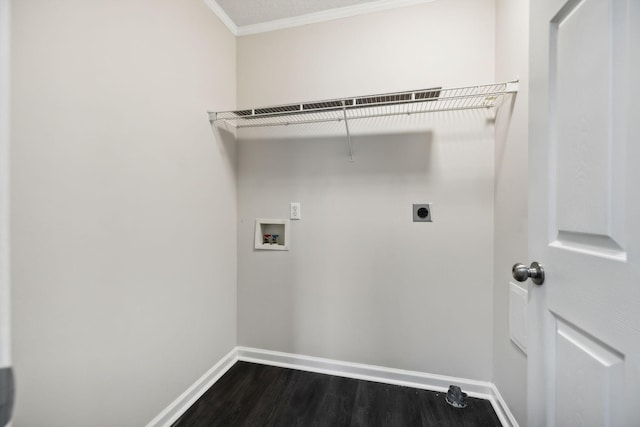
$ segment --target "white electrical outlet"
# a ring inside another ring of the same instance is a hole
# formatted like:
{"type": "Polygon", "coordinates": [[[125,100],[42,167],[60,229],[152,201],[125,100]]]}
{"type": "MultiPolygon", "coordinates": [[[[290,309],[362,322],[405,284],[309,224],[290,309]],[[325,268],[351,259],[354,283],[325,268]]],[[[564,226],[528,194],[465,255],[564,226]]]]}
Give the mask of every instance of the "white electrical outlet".
{"type": "Polygon", "coordinates": [[[300,203],[298,202],[291,202],[290,205],[290,219],[293,220],[301,220],[300,203]]]}

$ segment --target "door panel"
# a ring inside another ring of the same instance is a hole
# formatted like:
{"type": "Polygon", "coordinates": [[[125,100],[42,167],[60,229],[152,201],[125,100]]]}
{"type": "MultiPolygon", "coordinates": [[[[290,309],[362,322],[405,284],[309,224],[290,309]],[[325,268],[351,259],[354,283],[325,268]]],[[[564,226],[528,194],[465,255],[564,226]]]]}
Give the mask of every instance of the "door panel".
{"type": "Polygon", "coordinates": [[[569,323],[556,317],[554,360],[555,368],[555,404],[560,410],[554,411],[556,426],[603,425],[617,425],[613,422],[618,411],[613,409],[617,398],[616,391],[622,389],[622,369],[625,356],[569,323]]]}
{"type": "Polygon", "coordinates": [[[532,260],[544,264],[546,279],[542,286],[530,285],[528,422],[530,426],[640,426],[640,406],[636,401],[640,391],[640,201],[640,150],[636,136],[640,134],[640,110],[638,101],[640,66],[637,43],[640,38],[640,0],[538,0],[531,2],[530,39],[530,103],[529,252],[532,260]]]}
{"type": "Polygon", "coordinates": [[[610,47],[611,32],[607,1],[570,1],[550,22],[550,101],[551,117],[550,140],[557,159],[556,170],[556,213],[558,230],[567,233],[580,233],[588,235],[609,236],[610,210],[610,151],[612,142],[610,136],[610,61],[601,59],[611,57],[610,47]]]}
{"type": "Polygon", "coordinates": [[[624,3],[617,1],[573,0],[566,3],[550,21],[549,74],[550,127],[549,136],[556,175],[552,181],[555,207],[551,221],[552,244],[560,248],[586,252],[593,255],[625,260],[624,239],[624,225],[620,215],[622,199],[614,197],[613,192],[621,183],[624,165],[619,155],[622,135],[613,132],[614,115],[613,100],[615,96],[614,65],[625,59],[616,57],[625,53],[613,49],[622,43],[617,38],[627,34],[624,20],[617,22],[618,29],[614,31],[614,17],[621,13],[618,9],[624,3]]]}

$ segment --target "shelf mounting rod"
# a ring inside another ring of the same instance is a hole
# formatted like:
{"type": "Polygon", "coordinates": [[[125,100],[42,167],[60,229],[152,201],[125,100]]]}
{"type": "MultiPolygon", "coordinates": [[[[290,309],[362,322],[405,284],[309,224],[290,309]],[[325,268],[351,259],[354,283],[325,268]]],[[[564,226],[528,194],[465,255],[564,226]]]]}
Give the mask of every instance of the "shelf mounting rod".
{"type": "Polygon", "coordinates": [[[346,130],[348,143],[350,161],[353,162],[353,155],[352,144],[349,127],[347,115],[346,110],[346,104],[344,100],[342,102],[343,109],[343,113],[346,130]]]}

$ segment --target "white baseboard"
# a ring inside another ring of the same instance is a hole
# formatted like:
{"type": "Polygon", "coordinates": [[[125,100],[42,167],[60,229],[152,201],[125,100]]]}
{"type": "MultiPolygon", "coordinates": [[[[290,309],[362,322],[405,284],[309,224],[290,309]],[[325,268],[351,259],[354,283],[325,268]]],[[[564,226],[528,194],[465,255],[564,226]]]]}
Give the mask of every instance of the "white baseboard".
{"type": "Polygon", "coordinates": [[[237,349],[234,348],[183,393],[158,415],[145,426],[148,427],[167,427],[172,424],[188,409],[221,377],[237,362],[237,349]]]}
{"type": "Polygon", "coordinates": [[[441,392],[446,392],[450,385],[457,385],[470,396],[489,400],[501,423],[506,427],[519,427],[516,421],[499,392],[493,383],[448,376],[369,365],[273,351],[243,347],[236,347],[238,360],[306,371],[403,386],[441,392]]]}
{"type": "Polygon", "coordinates": [[[492,392],[490,400],[495,411],[504,426],[519,427],[517,421],[507,405],[506,402],[501,395],[495,384],[492,384],[492,392]]]}
{"type": "Polygon", "coordinates": [[[457,385],[470,396],[489,400],[503,426],[508,427],[518,427],[517,423],[495,385],[489,382],[384,367],[315,357],[246,347],[236,347],[150,423],[146,427],[167,427],[176,420],[237,361],[243,361],[357,379],[397,385],[442,392],[446,392],[450,385],[457,385]]]}

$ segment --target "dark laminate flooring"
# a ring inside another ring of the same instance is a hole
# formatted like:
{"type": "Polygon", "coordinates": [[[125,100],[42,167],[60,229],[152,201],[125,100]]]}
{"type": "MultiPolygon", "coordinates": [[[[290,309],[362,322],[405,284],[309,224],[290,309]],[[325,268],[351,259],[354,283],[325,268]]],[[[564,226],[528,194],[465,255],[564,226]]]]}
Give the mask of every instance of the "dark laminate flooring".
{"type": "Polygon", "coordinates": [[[173,426],[180,427],[203,426],[305,426],[367,426],[497,426],[501,425],[489,401],[481,399],[469,398],[468,405],[465,409],[455,409],[445,402],[445,394],[424,390],[288,369],[243,362],[238,362],[191,407],[173,426]]]}

